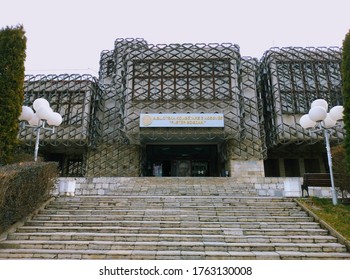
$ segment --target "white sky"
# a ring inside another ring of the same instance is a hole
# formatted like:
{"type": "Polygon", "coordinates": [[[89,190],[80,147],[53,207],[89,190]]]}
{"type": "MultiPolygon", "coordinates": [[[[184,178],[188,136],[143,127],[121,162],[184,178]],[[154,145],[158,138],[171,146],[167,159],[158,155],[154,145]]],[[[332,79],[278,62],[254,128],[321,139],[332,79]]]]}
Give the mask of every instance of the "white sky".
{"type": "Polygon", "coordinates": [[[115,38],[144,38],[149,44],[190,43],[223,43],[228,42],[240,45],[241,55],[261,58],[264,52],[272,47],[305,46],[341,46],[346,33],[350,30],[350,0],[185,0],[21,0],[0,0],[0,28],[23,24],[28,41],[27,46],[26,74],[51,73],[87,73],[97,76],[101,50],[113,50],[115,38]]]}

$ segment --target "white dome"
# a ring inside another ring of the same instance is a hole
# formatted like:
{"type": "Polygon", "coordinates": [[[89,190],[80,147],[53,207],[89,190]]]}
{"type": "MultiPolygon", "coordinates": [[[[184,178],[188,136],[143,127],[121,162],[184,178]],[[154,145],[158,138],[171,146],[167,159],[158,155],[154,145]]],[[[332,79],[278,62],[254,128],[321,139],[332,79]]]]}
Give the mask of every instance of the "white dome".
{"type": "Polygon", "coordinates": [[[331,118],[335,120],[336,121],[343,119],[343,113],[344,109],[343,106],[336,106],[332,108],[329,113],[330,113],[331,118]]]}
{"type": "Polygon", "coordinates": [[[329,113],[328,112],[327,116],[324,121],[324,127],[326,128],[330,128],[336,125],[336,120],[335,120],[331,117],[329,113]]]}
{"type": "Polygon", "coordinates": [[[46,99],[42,98],[40,98],[36,99],[33,103],[33,107],[36,112],[38,111],[40,107],[50,107],[50,105],[48,101],[46,99]]]}
{"type": "Polygon", "coordinates": [[[55,126],[59,126],[62,122],[63,121],[62,117],[59,113],[55,112],[51,114],[50,115],[48,119],[47,118],[47,123],[50,125],[55,126]]]}
{"type": "Polygon", "coordinates": [[[43,106],[39,108],[36,112],[36,114],[38,118],[43,120],[47,120],[53,112],[53,110],[49,107],[47,107],[43,106]]]}
{"type": "Polygon", "coordinates": [[[33,118],[34,114],[33,110],[30,107],[26,106],[22,106],[22,111],[20,117],[19,115],[19,120],[29,121],[30,120],[33,118]]]}
{"type": "Polygon", "coordinates": [[[38,126],[39,122],[39,118],[35,115],[37,114],[34,114],[32,119],[30,121],[29,119],[29,124],[32,126],[38,126]]]}
{"type": "Polygon", "coordinates": [[[315,126],[316,124],[316,122],[311,120],[308,114],[304,115],[300,118],[300,125],[305,129],[311,128],[315,126]]]}
{"type": "Polygon", "coordinates": [[[327,113],[328,109],[328,104],[326,100],[322,99],[318,99],[314,100],[311,104],[311,108],[316,107],[323,107],[326,111],[327,113]]]}
{"type": "Polygon", "coordinates": [[[315,106],[310,109],[309,114],[310,119],[316,122],[319,121],[323,121],[327,116],[327,112],[325,108],[320,106],[315,106]]]}

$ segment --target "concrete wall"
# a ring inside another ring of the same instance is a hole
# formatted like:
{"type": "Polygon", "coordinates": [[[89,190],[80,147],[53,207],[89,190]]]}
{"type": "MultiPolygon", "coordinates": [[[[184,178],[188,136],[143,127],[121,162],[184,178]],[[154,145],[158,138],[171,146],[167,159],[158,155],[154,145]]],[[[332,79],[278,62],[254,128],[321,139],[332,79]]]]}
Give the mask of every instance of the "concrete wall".
{"type": "Polygon", "coordinates": [[[263,160],[231,160],[230,163],[230,168],[229,173],[230,171],[230,177],[238,178],[251,177],[255,177],[259,178],[264,177],[264,164],[263,160]]]}
{"type": "MultiPolygon", "coordinates": [[[[250,190],[253,195],[265,197],[301,197],[301,188],[302,178],[282,177],[262,177],[258,178],[252,177],[243,177],[239,178],[225,177],[132,177],[81,177],[75,178],[61,177],[58,182],[55,194],[60,194],[59,186],[62,182],[75,181],[75,195],[116,195],[119,189],[122,193],[136,191],[142,195],[143,190],[146,194],[148,186],[156,187],[165,194],[170,195],[173,188],[177,192],[172,195],[177,195],[182,191],[181,195],[196,195],[201,188],[206,189],[215,189],[215,192],[219,191],[218,195],[229,195],[233,190],[240,189],[243,194],[244,189],[250,190]]],[[[309,190],[310,196],[327,197],[331,197],[330,188],[310,187],[309,190]]],[[[65,195],[62,191],[60,195],[65,195]]]]}

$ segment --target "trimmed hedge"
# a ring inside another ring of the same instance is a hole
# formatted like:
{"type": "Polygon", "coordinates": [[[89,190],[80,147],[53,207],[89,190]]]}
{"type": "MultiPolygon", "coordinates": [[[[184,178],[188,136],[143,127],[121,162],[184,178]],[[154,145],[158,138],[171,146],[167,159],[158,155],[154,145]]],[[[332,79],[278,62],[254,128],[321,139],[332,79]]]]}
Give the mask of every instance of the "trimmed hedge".
{"type": "Polygon", "coordinates": [[[19,124],[18,118],[21,113],[24,96],[24,85],[25,69],[24,65],[26,56],[26,41],[25,32],[22,25],[15,27],[7,27],[0,30],[0,165],[10,164],[15,147],[18,143],[17,139],[19,124]]]}
{"type": "Polygon", "coordinates": [[[345,150],[344,146],[342,145],[337,145],[339,146],[332,147],[333,169],[335,181],[335,185],[337,189],[341,192],[342,196],[343,199],[349,196],[350,194],[350,177],[347,171],[346,163],[345,150]]]}
{"type": "Polygon", "coordinates": [[[346,158],[347,170],[350,175],[350,30],[346,35],[343,42],[342,51],[342,63],[341,67],[342,81],[342,92],[344,99],[344,122],[346,133],[345,142],[346,158]]]}
{"type": "Polygon", "coordinates": [[[14,223],[24,218],[30,214],[46,201],[49,199],[54,188],[58,175],[58,168],[57,163],[51,162],[41,162],[37,163],[33,162],[26,162],[0,167],[0,233],[4,231],[14,223]]]}

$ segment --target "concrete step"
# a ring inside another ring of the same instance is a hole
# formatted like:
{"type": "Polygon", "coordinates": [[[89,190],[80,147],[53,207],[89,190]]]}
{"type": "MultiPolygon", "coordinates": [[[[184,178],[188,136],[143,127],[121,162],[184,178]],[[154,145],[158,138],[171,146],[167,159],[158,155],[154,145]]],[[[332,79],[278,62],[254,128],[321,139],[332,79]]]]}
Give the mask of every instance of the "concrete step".
{"type": "Polygon", "coordinates": [[[226,203],[234,205],[251,204],[257,205],[264,204],[273,205],[275,202],[277,206],[281,203],[287,205],[295,205],[292,199],[285,198],[271,197],[246,197],[242,196],[240,197],[228,195],[212,196],[193,196],[189,195],[185,196],[178,195],[164,196],[146,196],[124,195],[118,195],[116,196],[86,196],[64,197],[58,197],[56,201],[51,204],[53,205],[58,204],[75,203],[80,204],[78,203],[101,205],[106,204],[121,203],[127,201],[139,201],[141,200],[149,202],[160,202],[169,203],[173,202],[180,203],[189,203],[199,201],[203,202],[203,201],[219,203],[226,203]]]}
{"type": "Polygon", "coordinates": [[[135,206],[140,207],[149,206],[149,205],[153,206],[158,207],[158,206],[171,208],[172,207],[180,207],[184,208],[187,207],[192,208],[196,207],[203,208],[203,206],[214,207],[221,207],[225,208],[232,207],[233,209],[240,208],[245,206],[247,210],[252,209],[256,209],[260,207],[266,207],[266,209],[301,209],[294,204],[296,203],[279,203],[265,202],[261,203],[255,202],[226,202],[201,200],[191,201],[173,201],[169,202],[159,201],[148,201],[141,198],[137,200],[124,200],[117,202],[102,202],[98,203],[88,202],[66,202],[64,201],[50,205],[51,208],[63,208],[63,209],[68,207],[73,208],[94,208],[98,207],[102,209],[118,208],[135,206]]]}
{"type": "Polygon", "coordinates": [[[154,242],[138,241],[132,242],[112,241],[53,241],[51,240],[47,241],[43,240],[39,241],[33,240],[23,240],[20,242],[12,240],[0,243],[0,249],[48,249],[53,250],[57,249],[62,250],[125,250],[152,251],[171,251],[175,250],[186,251],[221,251],[226,252],[233,251],[295,251],[318,252],[333,252],[342,253],[346,252],[346,248],[338,243],[320,243],[316,244],[310,243],[257,243],[252,242],[248,243],[237,243],[205,241],[201,242],[177,241],[158,241],[154,242]]]}
{"type": "Polygon", "coordinates": [[[49,210],[50,209],[59,209],[84,210],[89,209],[93,210],[96,209],[108,211],[128,208],[126,209],[149,209],[151,206],[154,210],[167,208],[169,209],[176,208],[186,210],[199,210],[206,209],[208,210],[213,209],[221,211],[232,210],[238,210],[255,211],[263,208],[262,212],[263,211],[278,211],[285,210],[294,211],[298,211],[301,209],[298,207],[287,207],[284,205],[273,205],[275,206],[259,204],[252,206],[243,203],[239,206],[229,205],[221,205],[217,203],[213,204],[210,204],[206,202],[199,203],[196,205],[192,204],[176,203],[130,203],[124,202],[119,204],[105,206],[103,205],[79,205],[63,204],[55,206],[50,206],[49,210]]]}
{"type": "Polygon", "coordinates": [[[299,217],[287,216],[234,216],[204,215],[193,215],[189,211],[187,215],[182,213],[177,215],[159,215],[159,213],[153,213],[145,212],[147,213],[137,215],[125,214],[105,215],[82,215],[74,214],[76,215],[54,214],[49,215],[47,214],[40,214],[36,216],[31,220],[36,221],[121,221],[125,220],[140,221],[179,221],[186,220],[190,221],[209,222],[280,222],[293,222],[312,222],[314,218],[306,216],[299,217]]]}
{"type": "Polygon", "coordinates": [[[148,227],[171,228],[220,228],[220,227],[227,228],[256,229],[316,229],[320,228],[319,224],[314,222],[238,222],[226,222],[222,221],[216,222],[213,221],[209,222],[203,222],[190,220],[166,221],[136,221],[132,220],[110,221],[46,221],[32,220],[25,223],[25,228],[35,227],[44,229],[48,227],[61,227],[65,228],[70,227],[98,227],[102,228],[111,227],[140,227],[144,228],[148,227]]]}
{"type": "MultiPolygon", "coordinates": [[[[246,201],[252,201],[261,202],[265,201],[288,202],[293,202],[293,198],[277,197],[266,197],[256,196],[252,197],[240,196],[233,196],[228,192],[220,195],[196,195],[186,194],[185,196],[181,195],[166,195],[168,196],[161,195],[134,195],[119,193],[115,195],[102,196],[100,195],[88,195],[72,196],[74,197],[68,196],[69,197],[64,196],[60,197],[67,201],[97,201],[99,202],[104,201],[108,201],[119,200],[121,196],[126,199],[128,198],[133,199],[138,199],[141,197],[145,199],[158,200],[169,200],[173,199],[185,201],[190,201],[194,199],[213,200],[220,200],[225,199],[223,200],[246,201]]],[[[169,186],[163,186],[163,188],[167,188],[169,186]]]]}
{"type": "Polygon", "coordinates": [[[59,227],[61,226],[51,227],[23,226],[17,229],[17,232],[23,233],[44,232],[48,233],[57,232],[78,232],[101,233],[110,233],[133,234],[142,232],[144,234],[198,234],[219,235],[223,234],[230,235],[270,235],[274,236],[287,235],[327,235],[328,231],[318,228],[317,229],[311,228],[292,228],[288,229],[282,228],[246,228],[248,229],[240,228],[236,228],[212,227],[206,228],[190,227],[186,228],[180,227],[159,227],[161,226],[153,227],[123,227],[119,226],[99,227],[101,226],[93,227],[85,227],[81,226],[71,227],[59,227]]]}
{"type": "Polygon", "coordinates": [[[179,250],[167,251],[149,251],[127,250],[111,250],[107,251],[103,250],[56,250],[34,249],[2,249],[0,252],[0,259],[14,258],[15,259],[109,259],[148,260],[152,259],[157,260],[169,260],[173,259],[184,260],[188,260],[192,259],[196,260],[200,259],[215,260],[248,260],[261,259],[265,260],[274,259],[294,260],[307,259],[333,260],[344,259],[350,259],[350,253],[320,252],[279,251],[230,251],[226,252],[216,251],[183,251],[179,250]]]}
{"type": "Polygon", "coordinates": [[[180,242],[182,241],[201,242],[205,241],[212,242],[246,243],[252,242],[253,243],[334,243],[338,240],[335,237],[327,235],[283,235],[279,236],[269,235],[227,235],[223,234],[219,235],[193,234],[158,234],[132,233],[127,234],[111,233],[74,232],[44,232],[22,233],[16,232],[9,235],[8,240],[43,240],[66,241],[118,241],[130,242],[141,241],[149,242],[176,241],[180,242]]]}
{"type": "Polygon", "coordinates": [[[165,196],[155,195],[151,196],[147,195],[140,196],[140,195],[118,195],[111,196],[113,195],[105,196],[80,196],[68,197],[64,196],[56,198],[58,199],[52,204],[58,204],[61,202],[66,202],[77,203],[84,202],[101,204],[104,203],[111,203],[123,201],[131,201],[135,200],[137,201],[141,199],[146,201],[163,202],[182,202],[205,201],[213,201],[226,203],[256,203],[260,204],[267,203],[275,203],[294,204],[293,199],[291,199],[280,197],[261,197],[257,196],[251,197],[240,196],[240,197],[230,195],[230,194],[223,195],[209,196],[203,196],[195,195],[197,196],[187,195],[185,196],[181,195],[171,195],[165,196]]]}
{"type": "Polygon", "coordinates": [[[27,221],[14,232],[9,234],[7,240],[0,242],[0,258],[79,259],[287,259],[350,259],[350,253],[346,251],[346,247],[338,243],[336,238],[332,236],[302,210],[292,199],[249,196],[244,198],[242,195],[229,193],[227,188],[220,186],[191,186],[178,186],[172,190],[170,186],[162,186],[163,190],[156,186],[136,186],[121,193],[120,185],[114,196],[111,191],[108,196],[91,196],[57,197],[36,215],[27,221]],[[225,189],[228,195],[223,195],[225,189]]]}
{"type": "Polygon", "coordinates": [[[175,216],[182,215],[190,215],[194,213],[201,216],[204,215],[211,216],[215,215],[219,217],[226,216],[241,216],[254,217],[279,216],[283,217],[287,216],[296,217],[307,217],[307,213],[301,211],[296,209],[291,211],[287,210],[258,210],[260,209],[252,210],[241,210],[245,208],[238,210],[227,209],[225,210],[219,210],[207,207],[208,208],[203,207],[203,209],[181,209],[177,208],[169,209],[143,209],[141,208],[137,210],[135,209],[129,209],[117,210],[114,208],[110,210],[88,209],[83,210],[66,208],[67,209],[46,209],[42,210],[39,214],[50,215],[54,215],[58,214],[63,215],[99,215],[103,216],[108,215],[125,215],[123,216],[132,215],[156,215],[167,216],[171,215],[175,216]]]}

